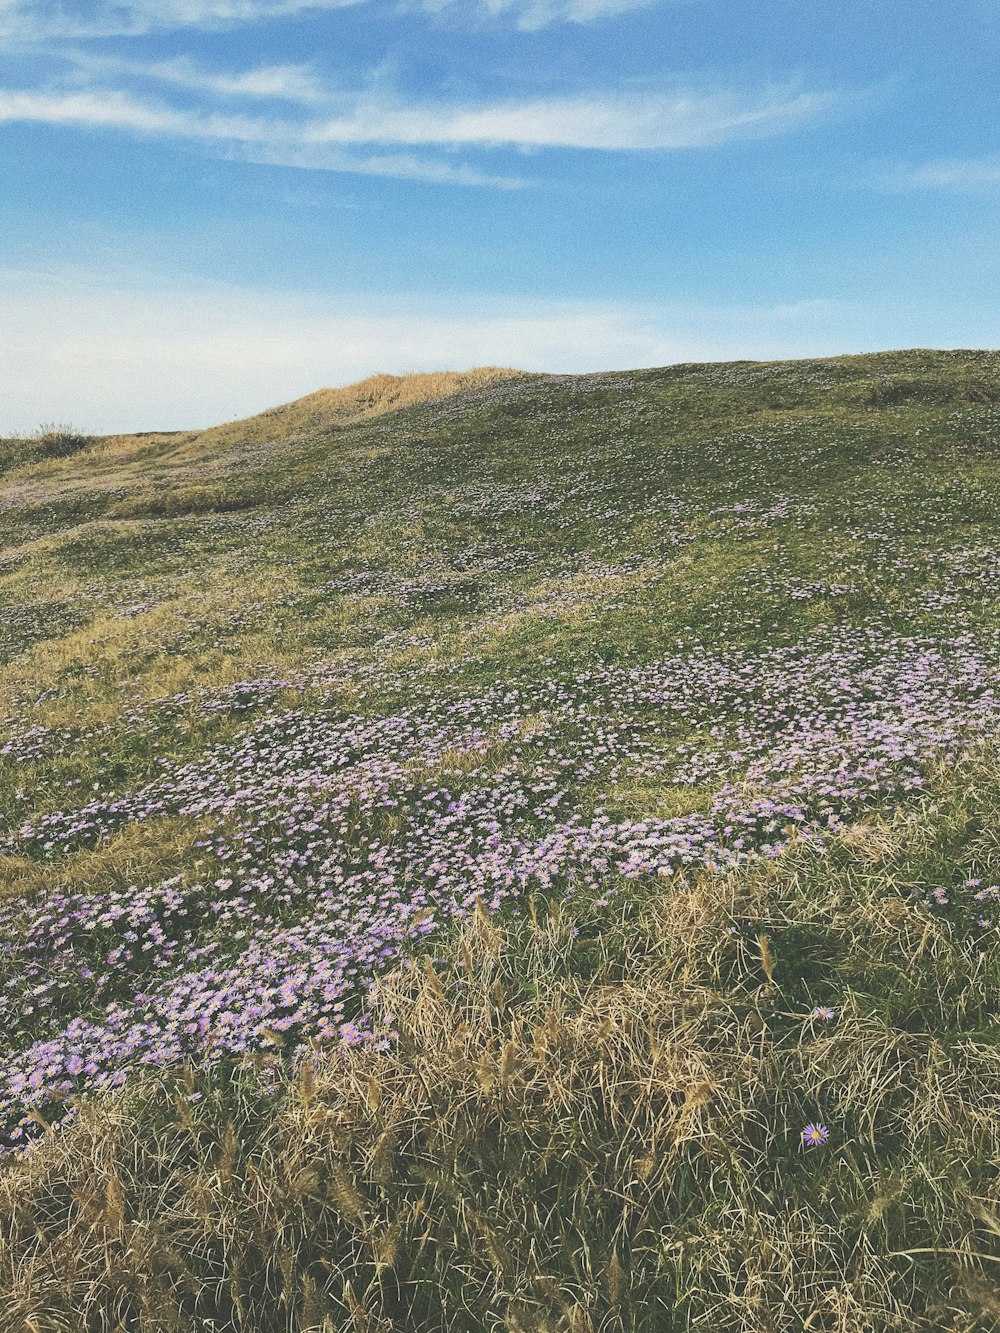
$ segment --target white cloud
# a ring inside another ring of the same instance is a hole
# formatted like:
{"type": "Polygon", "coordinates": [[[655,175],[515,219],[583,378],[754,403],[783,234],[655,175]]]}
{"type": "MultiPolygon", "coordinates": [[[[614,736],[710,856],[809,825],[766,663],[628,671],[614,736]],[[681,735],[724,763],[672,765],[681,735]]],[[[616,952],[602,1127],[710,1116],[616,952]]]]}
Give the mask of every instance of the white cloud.
{"type": "Polygon", "coordinates": [[[395,144],[404,146],[553,147],[610,151],[695,148],[783,133],[815,121],[844,100],[837,94],[803,92],[785,88],[754,95],[736,93],[600,94],[467,106],[399,102],[378,93],[358,95],[347,110],[336,116],[294,120],[224,115],[157,105],[117,91],[62,92],[0,89],[0,121],[32,121],[114,128],[204,140],[230,141],[289,151],[333,145],[395,144]]]}
{"type": "MultiPolygon", "coordinates": [[[[249,24],[352,6],[368,0],[88,0],[75,6],[76,13],[58,0],[0,0],[0,38],[39,40],[139,35],[174,29],[210,29],[249,24]]],[[[397,0],[399,7],[433,12],[456,11],[480,17],[511,16],[520,28],[531,31],[560,21],[581,24],[656,5],[665,0],[397,0]]]]}
{"type": "Polygon", "coordinates": [[[582,24],[654,6],[663,0],[409,0],[407,8],[420,8],[435,13],[459,10],[476,15],[488,15],[492,17],[511,15],[521,30],[535,30],[559,22],[582,24]]]}
{"type": "Polygon", "coordinates": [[[71,50],[65,53],[76,68],[77,74],[90,83],[100,78],[123,76],[167,84],[219,97],[290,101],[302,105],[329,104],[332,95],[308,66],[295,64],[264,66],[244,71],[231,72],[206,69],[188,57],[183,56],[163,61],[143,62],[93,55],[77,50],[71,50]]]}
{"type": "Polygon", "coordinates": [[[311,135],[306,124],[236,115],[221,115],[151,104],[122,93],[102,91],[69,93],[0,90],[0,123],[22,121],[124,131],[193,140],[209,145],[218,157],[261,164],[426,181],[433,183],[513,189],[527,184],[521,178],[480,171],[465,164],[418,157],[411,153],[369,154],[355,152],[311,135]]]}
{"type": "Polygon", "coordinates": [[[147,103],[124,93],[102,90],[67,93],[26,90],[0,90],[0,122],[28,122],[118,129],[202,139],[258,140],[272,133],[274,123],[240,116],[224,116],[194,112],[147,103]]]}
{"type": "Polygon", "coordinates": [[[754,95],[735,93],[598,94],[534,99],[481,106],[396,106],[382,99],[362,98],[350,114],[302,126],[302,136],[305,142],[393,142],[407,144],[498,145],[613,150],[672,149],[713,146],[733,139],[754,138],[785,132],[817,119],[841,101],[837,94],[801,92],[785,88],[754,95]]]}
{"type": "Polygon", "coordinates": [[[222,150],[218,154],[228,159],[265,165],[294,167],[307,170],[340,172],[446,184],[512,190],[526,187],[530,183],[520,177],[484,172],[462,163],[417,156],[411,153],[396,153],[362,154],[323,144],[278,143],[273,145],[238,144],[222,150]]]}
{"type": "Polygon", "coordinates": [[[488,297],[318,296],[312,293],[257,293],[221,285],[189,287],[69,271],[35,272],[0,270],[1,381],[7,387],[0,408],[0,434],[32,429],[42,420],[68,420],[87,432],[195,427],[243,416],[324,386],[346,383],[378,371],[401,373],[493,363],[563,373],[658,365],[681,361],[816,355],[873,345],[872,311],[821,301],[772,308],[663,306],[488,297]]]}
{"type": "Polygon", "coordinates": [[[86,4],[80,3],[75,14],[57,0],[0,0],[0,38],[34,41],[56,38],[78,38],[140,35],[158,31],[182,28],[215,28],[293,16],[311,10],[330,10],[351,6],[364,0],[87,0],[86,4]]]}
{"type": "Polygon", "coordinates": [[[961,159],[939,159],[913,167],[899,167],[878,178],[877,183],[885,188],[903,190],[938,190],[962,192],[991,191],[1000,187],[1000,157],[961,159]]]}

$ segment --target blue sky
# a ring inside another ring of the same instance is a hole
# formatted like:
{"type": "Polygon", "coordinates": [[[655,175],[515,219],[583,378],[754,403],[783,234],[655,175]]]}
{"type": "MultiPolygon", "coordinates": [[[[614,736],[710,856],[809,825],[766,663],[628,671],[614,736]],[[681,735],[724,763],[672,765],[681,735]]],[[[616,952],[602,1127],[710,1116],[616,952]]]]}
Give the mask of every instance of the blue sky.
{"type": "Polygon", "coordinates": [[[911,346],[967,347],[1000,345],[1000,118],[997,114],[998,0],[452,0],[0,0],[0,434],[65,420],[92,432],[208,425],[383,369],[395,373],[493,363],[567,372],[704,360],[811,356],[911,346]]]}

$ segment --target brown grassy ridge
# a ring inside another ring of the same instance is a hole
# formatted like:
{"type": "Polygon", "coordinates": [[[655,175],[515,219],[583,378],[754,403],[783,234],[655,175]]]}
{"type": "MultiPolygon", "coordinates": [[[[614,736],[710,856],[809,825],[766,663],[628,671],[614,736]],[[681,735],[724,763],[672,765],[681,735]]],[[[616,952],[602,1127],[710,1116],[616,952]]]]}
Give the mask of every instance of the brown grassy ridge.
{"type": "Polygon", "coordinates": [[[383,984],[377,1004],[395,1019],[399,1040],[385,1053],[356,1048],[310,1058],[268,1090],[268,1061],[210,1079],[187,1072],[85,1106],[75,1127],[46,1139],[0,1183],[1,1333],[196,1333],[214,1329],[246,1333],[620,1333],[707,1329],[715,1333],[979,1333],[998,1328],[1000,1260],[1000,1051],[995,1030],[998,962],[960,923],[914,902],[909,892],[956,860],[976,871],[997,864],[1000,758],[987,753],[939,778],[920,809],[865,820],[822,854],[807,846],[729,874],[701,874],[624,896],[604,911],[535,905],[510,921],[473,917],[442,958],[414,960],[383,984]],[[803,1151],[799,1131],[812,1120],[831,1127],[826,1147],[803,1151]],[[817,1002],[837,1008],[832,1024],[810,1017],[817,1002]]]}
{"type": "Polygon", "coordinates": [[[53,504],[84,506],[115,491],[119,498],[105,508],[111,520],[177,517],[181,515],[244,509],[261,501],[247,479],[273,458],[272,446],[289,444],[304,437],[335,432],[410,407],[481,389],[499,381],[526,374],[510,368],[478,367],[462,372],[438,372],[403,375],[378,374],[341,388],[326,388],[248,418],[198,430],[155,432],[86,437],[69,427],[41,428],[31,439],[0,441],[0,471],[6,470],[0,507],[17,507],[25,517],[33,504],[41,515],[53,504]],[[65,440],[71,443],[66,449],[48,447],[65,440]]]}
{"type": "Polygon", "coordinates": [[[146,453],[155,446],[169,445],[172,452],[187,456],[219,446],[267,444],[310,432],[333,430],[407,407],[467,391],[472,391],[524,373],[514,369],[489,366],[462,372],[435,372],[404,375],[377,374],[343,387],[321,389],[291,402],[270,408],[251,417],[197,431],[104,436],[93,450],[99,456],[127,454],[136,451],[146,453]]]}

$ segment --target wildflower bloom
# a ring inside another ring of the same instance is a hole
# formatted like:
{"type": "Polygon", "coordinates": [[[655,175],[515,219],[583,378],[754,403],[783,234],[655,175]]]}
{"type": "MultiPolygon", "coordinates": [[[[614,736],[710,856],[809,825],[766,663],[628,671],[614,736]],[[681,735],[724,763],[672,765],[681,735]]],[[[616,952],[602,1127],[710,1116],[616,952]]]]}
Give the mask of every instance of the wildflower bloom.
{"type": "Polygon", "coordinates": [[[829,1129],[824,1125],[816,1123],[810,1123],[805,1126],[801,1133],[801,1139],[804,1146],[809,1148],[825,1145],[829,1137],[829,1129]]]}
{"type": "MultiPolygon", "coordinates": [[[[29,1112],[51,1112],[53,1100],[120,1084],[126,1075],[188,1061],[201,1066],[281,1048],[283,1059],[311,1043],[375,1044],[394,1039],[365,1006],[369,987],[428,933],[436,939],[480,905],[488,914],[540,893],[611,905],[621,880],[734,867],[752,857],[775,858],[793,839],[817,845],[875,801],[897,800],[920,785],[920,767],[935,755],[957,755],[1000,730],[990,665],[970,639],[908,640],[874,627],[838,629],[822,645],[771,645],[764,658],[748,649],[683,648],[634,666],[608,664],[541,680],[442,690],[423,665],[400,672],[376,665],[358,686],[355,665],[321,661],[286,680],[266,677],[136,705],[126,719],[141,730],[186,711],[250,713],[230,738],[183,760],[161,753],[148,781],[117,793],[103,789],[0,831],[0,854],[64,856],[106,840],[128,825],[164,815],[202,820],[201,863],[188,875],[88,887],[54,886],[43,895],[0,902],[0,1008],[19,1017],[0,1034],[0,1151],[40,1132],[29,1112]],[[713,792],[704,809],[615,817],[607,807],[626,775],[713,792]],[[283,699],[288,690],[326,691],[347,680],[366,702],[357,713],[283,699]],[[386,711],[385,698],[403,694],[407,706],[386,711]],[[660,744],[677,726],[693,739],[660,744]]],[[[971,884],[939,893],[974,896],[977,913],[994,915],[1000,887],[971,884]]],[[[28,758],[61,735],[28,729],[7,743],[28,758]]],[[[727,928],[739,940],[748,928],[733,921],[727,928]]]]}
{"type": "Polygon", "coordinates": [[[812,1010],[810,1017],[817,1020],[828,1021],[834,1020],[836,1016],[836,1009],[826,1006],[818,1006],[812,1010]]]}

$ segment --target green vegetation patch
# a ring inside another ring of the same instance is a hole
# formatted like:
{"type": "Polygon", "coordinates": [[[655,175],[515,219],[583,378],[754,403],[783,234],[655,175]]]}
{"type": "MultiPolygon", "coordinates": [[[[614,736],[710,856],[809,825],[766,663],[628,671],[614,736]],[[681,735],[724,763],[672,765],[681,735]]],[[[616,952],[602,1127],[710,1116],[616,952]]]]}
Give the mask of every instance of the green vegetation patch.
{"type": "Polygon", "coordinates": [[[694,365],[599,375],[374,381],[210,431],[108,439],[43,457],[36,439],[0,447],[0,1004],[11,1017],[0,1037],[0,1328],[260,1333],[324,1329],[568,1333],[645,1330],[979,1333],[998,1326],[997,958],[1000,359],[995,353],[914,351],[806,362],[694,365]]]}

